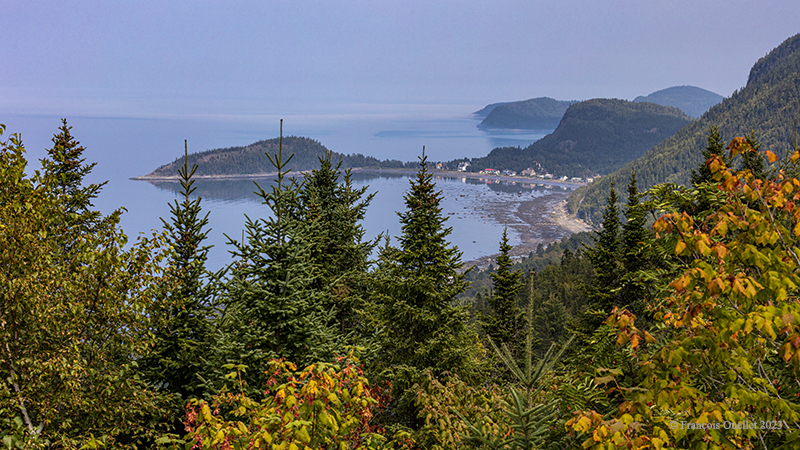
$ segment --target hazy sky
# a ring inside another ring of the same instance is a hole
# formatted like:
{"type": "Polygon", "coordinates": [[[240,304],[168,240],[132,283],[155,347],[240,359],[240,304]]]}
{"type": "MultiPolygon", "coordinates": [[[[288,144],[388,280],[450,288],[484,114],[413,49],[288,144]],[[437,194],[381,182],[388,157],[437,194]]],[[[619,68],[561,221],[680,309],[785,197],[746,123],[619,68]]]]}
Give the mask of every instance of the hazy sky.
{"type": "Polygon", "coordinates": [[[367,110],[384,111],[379,105],[389,103],[413,110],[420,104],[462,105],[468,112],[489,103],[548,96],[564,100],[612,97],[629,99],[674,85],[695,85],[727,96],[745,84],[752,63],[800,30],[800,3],[796,0],[762,1],[646,0],[615,1],[525,0],[502,1],[304,0],[278,1],[72,1],[0,0],[0,114],[31,114],[142,117],[201,115],[294,113],[335,114],[367,110]]]}

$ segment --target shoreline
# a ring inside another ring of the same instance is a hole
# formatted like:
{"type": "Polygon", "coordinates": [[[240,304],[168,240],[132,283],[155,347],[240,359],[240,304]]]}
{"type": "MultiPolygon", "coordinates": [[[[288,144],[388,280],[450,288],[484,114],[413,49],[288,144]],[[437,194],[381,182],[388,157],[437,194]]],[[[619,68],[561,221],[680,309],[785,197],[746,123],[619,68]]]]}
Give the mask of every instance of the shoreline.
{"type": "MultiPolygon", "coordinates": [[[[568,192],[552,192],[536,198],[518,201],[490,202],[482,204],[487,216],[498,223],[506,225],[519,235],[520,243],[516,244],[509,253],[514,261],[527,256],[541,244],[548,245],[574,233],[593,230],[593,227],[582,220],[568,214],[566,207],[568,192]]],[[[532,188],[536,186],[555,186],[573,189],[586,184],[557,180],[546,180],[520,176],[482,175],[477,173],[434,170],[430,173],[436,177],[456,179],[475,179],[490,182],[502,181],[517,184],[524,188],[532,188]]],[[[193,176],[197,180],[220,181],[255,180],[276,177],[277,171],[272,173],[193,176]]],[[[417,169],[393,169],[351,168],[353,173],[390,174],[400,176],[412,176],[417,173],[417,169]]],[[[496,259],[500,252],[464,261],[461,270],[475,266],[477,270],[484,270],[491,264],[496,264],[496,259]]],[[[171,177],[145,176],[131,177],[130,180],[153,182],[179,182],[180,178],[176,175],[171,177]]],[[[309,171],[292,171],[286,175],[297,177],[311,172],[309,171]]]]}
{"type": "MultiPolygon", "coordinates": [[[[557,180],[549,180],[520,176],[492,175],[485,175],[472,172],[464,172],[437,170],[431,170],[431,175],[453,178],[465,178],[514,182],[531,185],[547,185],[574,188],[586,185],[588,183],[557,180]]],[[[277,172],[269,172],[267,173],[216,175],[193,175],[193,180],[226,181],[231,181],[261,179],[277,176],[277,172]]],[[[349,168],[354,173],[366,173],[408,175],[417,174],[417,169],[349,168]]],[[[181,178],[177,175],[167,176],[153,176],[149,175],[130,177],[129,180],[140,181],[179,182],[181,178]]],[[[311,173],[310,169],[305,171],[291,171],[286,174],[295,177],[311,173]]]]}
{"type": "MultiPolygon", "coordinates": [[[[582,220],[569,215],[566,208],[567,193],[553,193],[544,196],[520,202],[515,209],[505,208],[500,205],[487,205],[487,211],[490,217],[501,223],[506,223],[508,227],[518,233],[521,242],[513,247],[509,252],[509,256],[515,261],[534,252],[539,244],[548,245],[574,233],[593,230],[593,227],[582,220]]],[[[499,250],[497,253],[466,261],[462,265],[462,271],[474,266],[478,270],[484,270],[491,264],[496,264],[496,259],[500,254],[499,250]]]]}

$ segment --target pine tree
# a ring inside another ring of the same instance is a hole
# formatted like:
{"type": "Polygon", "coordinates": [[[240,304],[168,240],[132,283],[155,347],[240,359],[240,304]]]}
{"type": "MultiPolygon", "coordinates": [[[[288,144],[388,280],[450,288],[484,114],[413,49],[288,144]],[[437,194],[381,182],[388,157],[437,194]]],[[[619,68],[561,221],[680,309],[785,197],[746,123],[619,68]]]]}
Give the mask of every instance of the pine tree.
{"type": "Polygon", "coordinates": [[[191,200],[190,195],[196,190],[192,177],[198,166],[188,167],[188,147],[185,141],[185,163],[178,171],[182,190],[183,201],[170,204],[171,222],[162,219],[168,242],[172,250],[169,263],[175,282],[169,300],[152,314],[159,324],[154,333],[157,341],[152,357],[143,363],[144,371],[150,380],[179,395],[183,400],[200,395],[198,374],[202,372],[202,359],[210,350],[210,333],[209,286],[203,282],[208,278],[205,267],[209,246],[201,246],[208,233],[208,213],[202,216],[201,197],[191,200]]]}
{"type": "Polygon", "coordinates": [[[518,271],[511,271],[513,263],[508,253],[513,247],[508,244],[507,227],[505,227],[500,243],[500,254],[497,258],[497,271],[491,274],[493,284],[493,295],[488,299],[492,312],[489,316],[482,316],[482,326],[487,335],[499,346],[505,344],[512,348],[516,348],[516,341],[522,313],[517,305],[517,296],[523,285],[521,280],[522,274],[518,271]]]}

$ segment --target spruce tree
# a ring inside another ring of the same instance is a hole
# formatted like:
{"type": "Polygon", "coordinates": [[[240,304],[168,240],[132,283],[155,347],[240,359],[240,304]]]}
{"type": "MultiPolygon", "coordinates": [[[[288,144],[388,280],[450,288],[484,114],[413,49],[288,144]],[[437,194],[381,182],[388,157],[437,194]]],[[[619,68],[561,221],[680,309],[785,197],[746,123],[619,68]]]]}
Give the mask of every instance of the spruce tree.
{"type": "Polygon", "coordinates": [[[41,160],[44,177],[54,177],[54,183],[50,185],[51,193],[59,199],[59,203],[64,210],[63,221],[58,227],[54,227],[50,232],[63,237],[61,247],[66,256],[75,251],[76,241],[65,236],[73,232],[80,234],[98,234],[103,229],[111,229],[115,227],[122,212],[116,211],[108,216],[103,216],[100,212],[93,209],[92,199],[97,197],[107,182],[84,185],[84,178],[90,174],[96,163],[86,164],[82,153],[86,150],[70,133],[72,127],[68,126],[66,119],[62,119],[62,125],[52,139],[53,147],[47,150],[47,157],[41,160]]]}
{"type": "Polygon", "coordinates": [[[584,331],[590,333],[605,320],[612,307],[617,301],[622,272],[619,210],[617,205],[618,199],[612,178],[610,192],[603,217],[602,227],[600,231],[594,233],[595,247],[586,249],[586,257],[590,260],[595,271],[591,286],[587,287],[586,293],[588,301],[583,321],[584,325],[584,331]]]}
{"type": "Polygon", "coordinates": [[[724,147],[721,134],[718,127],[709,128],[706,147],[702,153],[703,159],[696,169],[692,170],[691,175],[691,183],[696,189],[702,184],[715,182],[712,174],[706,163],[711,158],[715,156],[719,157],[725,162],[726,166],[730,167],[730,161],[727,156],[724,147]]]}
{"type": "Polygon", "coordinates": [[[638,191],[635,169],[632,169],[628,185],[628,202],[625,207],[624,212],[625,221],[621,228],[621,251],[625,267],[627,271],[631,271],[636,270],[641,267],[642,260],[639,257],[642,244],[648,238],[648,234],[645,228],[647,218],[644,211],[639,206],[641,195],[638,191]]]}
{"type": "Polygon", "coordinates": [[[513,263],[508,253],[513,247],[508,244],[507,227],[505,227],[500,243],[500,254],[497,258],[497,269],[491,276],[493,283],[493,295],[487,300],[491,308],[491,315],[481,317],[482,326],[487,335],[499,346],[506,344],[512,349],[516,348],[517,337],[522,313],[517,304],[517,296],[523,285],[521,280],[522,274],[518,271],[511,271],[513,263]]]}
{"type": "Polygon", "coordinates": [[[356,312],[362,305],[366,290],[369,258],[378,241],[364,241],[365,230],[361,224],[374,194],[365,195],[367,188],[354,189],[351,170],[341,171],[341,158],[335,165],[331,160],[331,153],[327,152],[320,160],[320,167],[304,178],[299,195],[301,213],[305,218],[305,238],[310,246],[308,255],[318,274],[317,289],[331,288],[330,304],[326,306],[333,310],[338,333],[349,340],[354,339],[353,332],[358,331],[359,322],[356,312]]]}
{"type": "Polygon", "coordinates": [[[167,241],[172,250],[169,265],[175,283],[168,300],[152,314],[159,324],[154,333],[157,340],[152,357],[144,362],[144,370],[150,380],[177,394],[184,400],[201,394],[198,387],[200,379],[196,376],[202,372],[202,359],[210,351],[210,323],[209,286],[205,283],[208,278],[205,266],[209,247],[201,245],[210,230],[205,228],[208,224],[208,213],[202,215],[201,198],[191,199],[191,195],[196,189],[192,178],[198,166],[188,167],[188,146],[185,141],[185,163],[178,171],[183,199],[179,204],[177,199],[169,205],[171,215],[170,222],[161,219],[167,235],[167,241]]]}
{"type": "Polygon", "coordinates": [[[277,177],[268,192],[256,183],[257,193],[270,210],[270,217],[253,220],[246,216],[245,239],[241,242],[228,238],[235,249],[231,252],[236,260],[229,266],[230,278],[225,289],[226,302],[222,319],[223,334],[218,346],[224,362],[248,365],[247,380],[254,394],[263,389],[266,379],[263,371],[270,359],[283,358],[300,365],[331,360],[335,351],[341,350],[341,343],[331,328],[332,314],[326,307],[332,287],[319,285],[319,268],[309,257],[313,247],[308,240],[308,225],[302,215],[299,196],[300,187],[295,179],[287,176],[291,157],[285,158],[282,152],[282,132],[278,153],[266,155],[277,171],[277,177]]]}
{"type": "Polygon", "coordinates": [[[769,177],[769,173],[764,162],[764,156],[759,152],[761,145],[758,141],[755,131],[753,131],[745,137],[747,143],[751,147],[752,151],[746,151],[742,153],[742,168],[750,171],[756,179],[767,180],[769,177]]]}
{"type": "Polygon", "coordinates": [[[628,186],[628,202],[625,206],[624,213],[625,220],[622,226],[620,255],[622,264],[622,270],[620,274],[621,286],[616,306],[627,307],[637,316],[641,316],[646,313],[645,301],[650,287],[650,276],[645,276],[644,271],[654,269],[654,263],[657,258],[652,254],[652,246],[647,244],[653,240],[645,226],[647,221],[646,212],[640,205],[641,195],[638,190],[635,170],[632,170],[628,186]]]}
{"type": "Polygon", "coordinates": [[[393,410],[399,421],[409,425],[414,423],[417,419],[410,388],[427,369],[437,376],[445,372],[453,373],[466,380],[475,380],[482,370],[476,356],[479,349],[475,334],[468,325],[469,315],[467,308],[456,301],[456,297],[468,287],[463,274],[458,272],[461,265],[461,252],[446,240],[453,229],[444,226],[446,219],[442,214],[441,204],[442,194],[436,190],[423,148],[419,169],[409,192],[405,195],[406,211],[399,213],[402,231],[399,248],[383,246],[377,271],[374,297],[378,311],[373,317],[375,328],[379,330],[378,343],[380,350],[372,365],[392,381],[395,404],[393,410]]]}

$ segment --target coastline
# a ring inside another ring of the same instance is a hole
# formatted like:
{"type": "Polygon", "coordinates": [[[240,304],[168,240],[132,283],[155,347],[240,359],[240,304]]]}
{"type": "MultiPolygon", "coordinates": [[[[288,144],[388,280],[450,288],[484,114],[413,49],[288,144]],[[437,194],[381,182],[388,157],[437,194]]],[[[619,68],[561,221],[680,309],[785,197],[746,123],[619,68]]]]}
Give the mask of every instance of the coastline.
{"type": "MultiPolygon", "coordinates": [[[[437,170],[431,170],[432,175],[453,178],[466,178],[520,183],[524,187],[531,187],[531,185],[547,185],[574,188],[582,186],[587,183],[556,180],[549,180],[520,176],[492,175],[486,175],[469,172],[464,172],[437,170]]],[[[228,180],[232,181],[241,180],[252,180],[269,178],[277,176],[277,172],[268,172],[264,173],[217,175],[193,175],[194,180],[228,180]]],[[[413,175],[417,173],[416,169],[351,168],[352,173],[366,173],[408,175],[413,175]]],[[[129,177],[130,180],[139,181],[180,182],[179,175],[165,176],[148,175],[129,177]]],[[[312,172],[309,170],[304,171],[290,171],[287,175],[296,177],[312,172]]]]}
{"type": "MultiPolygon", "coordinates": [[[[515,260],[524,257],[535,251],[539,244],[548,245],[574,233],[593,230],[592,226],[581,220],[569,215],[566,208],[567,193],[556,192],[544,196],[522,201],[518,203],[496,204],[487,204],[487,212],[489,216],[501,223],[506,223],[508,227],[518,233],[521,242],[513,247],[509,254],[515,260]]],[[[495,264],[498,253],[466,261],[462,265],[463,270],[473,266],[480,270],[487,268],[491,264],[495,264]]]]}
{"type": "MultiPolygon", "coordinates": [[[[558,191],[531,199],[512,201],[487,202],[482,205],[487,216],[498,223],[505,224],[519,236],[520,242],[513,247],[509,254],[514,259],[525,257],[535,250],[539,244],[548,245],[574,233],[593,230],[592,226],[582,220],[568,214],[566,204],[568,192],[558,191]]],[[[465,172],[434,170],[430,172],[435,178],[468,179],[482,180],[488,183],[501,181],[518,185],[522,188],[533,188],[537,186],[546,186],[574,188],[587,184],[556,180],[547,180],[518,176],[488,175],[465,172]]],[[[221,181],[256,180],[276,177],[277,171],[269,173],[193,176],[198,180],[221,181]]],[[[412,176],[417,173],[417,169],[392,169],[352,168],[352,173],[367,173],[412,176]]],[[[495,263],[498,253],[464,261],[462,267],[462,271],[475,265],[478,270],[482,270],[495,263]]],[[[178,176],[146,176],[131,177],[130,180],[154,182],[180,182],[178,176]]],[[[292,171],[287,176],[301,177],[311,171],[292,171]]]]}

